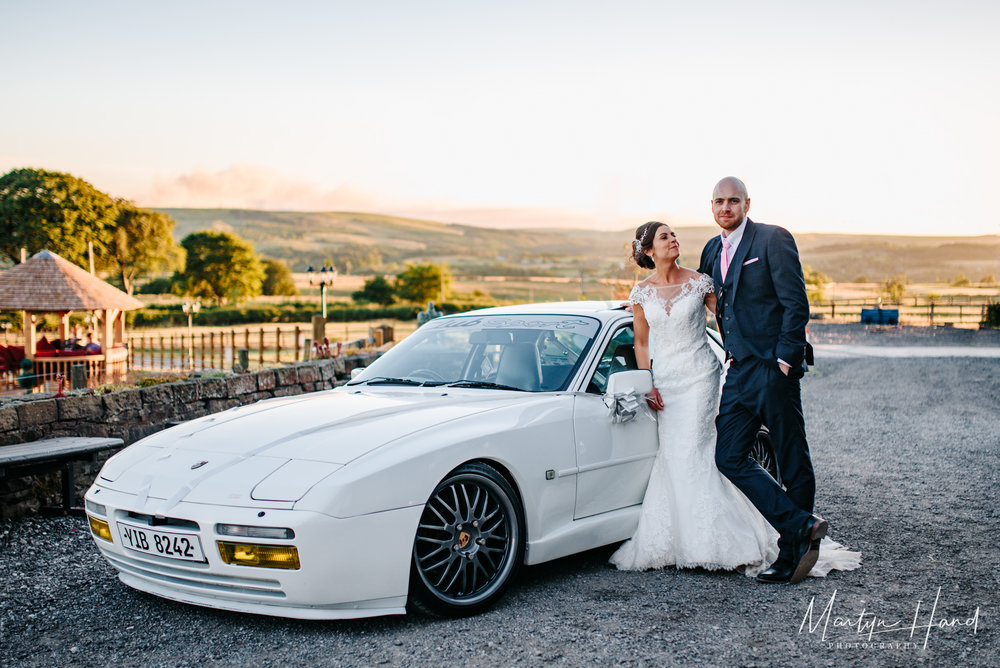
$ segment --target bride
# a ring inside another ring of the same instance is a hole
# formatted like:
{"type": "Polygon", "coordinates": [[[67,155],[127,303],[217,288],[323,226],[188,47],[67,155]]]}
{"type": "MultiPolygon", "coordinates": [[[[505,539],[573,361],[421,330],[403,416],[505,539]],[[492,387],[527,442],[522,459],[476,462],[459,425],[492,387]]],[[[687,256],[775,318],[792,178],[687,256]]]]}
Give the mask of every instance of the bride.
{"type": "MultiPolygon", "coordinates": [[[[743,567],[748,575],[756,575],[778,557],[777,534],[746,497],[717,470],[714,459],[716,436],[714,420],[718,410],[723,370],[705,332],[705,308],[715,312],[715,298],[712,278],[678,265],[679,243],[669,225],[651,221],[637,228],[632,257],[639,266],[655,272],[632,289],[629,299],[634,311],[635,350],[638,367],[651,370],[655,384],[646,401],[658,412],[659,451],[653,465],[637,529],[632,537],[612,555],[610,562],[622,570],[642,570],[667,566],[730,570],[743,567]],[[650,349],[657,353],[651,361],[650,349]]],[[[860,553],[847,551],[825,538],[820,559],[809,575],[823,576],[832,569],[851,569],[860,566],[860,553]]]]}

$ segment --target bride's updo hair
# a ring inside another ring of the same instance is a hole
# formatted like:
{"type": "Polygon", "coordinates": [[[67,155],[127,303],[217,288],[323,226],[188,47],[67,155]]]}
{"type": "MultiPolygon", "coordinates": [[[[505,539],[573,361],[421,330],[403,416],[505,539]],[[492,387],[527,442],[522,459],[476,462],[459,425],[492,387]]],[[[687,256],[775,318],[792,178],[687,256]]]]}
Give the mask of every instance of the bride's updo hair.
{"type": "Polygon", "coordinates": [[[635,234],[635,239],[632,244],[632,255],[633,259],[638,266],[647,269],[655,269],[655,264],[650,256],[646,255],[646,251],[651,249],[658,228],[666,224],[656,221],[650,221],[638,227],[635,234]]]}

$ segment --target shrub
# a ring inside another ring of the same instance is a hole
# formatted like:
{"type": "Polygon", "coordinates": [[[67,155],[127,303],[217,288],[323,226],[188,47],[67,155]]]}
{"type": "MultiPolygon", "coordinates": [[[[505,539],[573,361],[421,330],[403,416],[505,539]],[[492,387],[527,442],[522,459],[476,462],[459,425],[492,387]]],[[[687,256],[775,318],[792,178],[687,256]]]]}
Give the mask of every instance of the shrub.
{"type": "Polygon", "coordinates": [[[981,323],[981,326],[993,328],[1000,328],[1000,303],[987,304],[985,318],[981,323]]]}
{"type": "Polygon", "coordinates": [[[173,280],[169,277],[161,277],[152,279],[136,288],[136,294],[170,294],[173,286],[173,280]]]}
{"type": "Polygon", "coordinates": [[[882,291],[883,295],[889,303],[899,304],[905,294],[907,281],[906,275],[897,275],[891,279],[887,279],[882,286],[882,291]]]}

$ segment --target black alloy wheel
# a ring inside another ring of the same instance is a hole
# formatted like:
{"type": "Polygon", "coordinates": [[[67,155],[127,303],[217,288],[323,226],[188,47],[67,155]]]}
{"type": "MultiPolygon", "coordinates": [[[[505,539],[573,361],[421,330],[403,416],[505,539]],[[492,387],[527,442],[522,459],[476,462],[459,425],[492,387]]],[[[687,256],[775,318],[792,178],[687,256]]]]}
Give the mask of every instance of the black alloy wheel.
{"type": "Polygon", "coordinates": [[[426,504],[418,525],[413,549],[409,601],[423,612],[442,616],[459,617],[480,613],[500,598],[516,574],[524,557],[525,535],[523,512],[517,494],[507,480],[494,468],[483,463],[473,462],[460,467],[447,476],[434,490],[426,504]]]}
{"type": "Polygon", "coordinates": [[[761,426],[756,436],[755,441],[750,453],[750,458],[757,462],[780,486],[782,481],[773,447],[768,430],[766,426],[761,426]]]}

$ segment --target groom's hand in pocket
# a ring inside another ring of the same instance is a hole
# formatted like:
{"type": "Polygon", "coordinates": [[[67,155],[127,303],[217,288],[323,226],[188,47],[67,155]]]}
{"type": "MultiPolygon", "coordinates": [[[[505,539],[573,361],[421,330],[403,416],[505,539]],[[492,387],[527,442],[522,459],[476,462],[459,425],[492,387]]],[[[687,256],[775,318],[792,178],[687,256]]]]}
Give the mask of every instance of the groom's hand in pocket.
{"type": "Polygon", "coordinates": [[[659,411],[663,409],[663,403],[662,398],[658,390],[654,387],[651,392],[646,395],[646,399],[649,406],[655,410],[659,411]]]}

